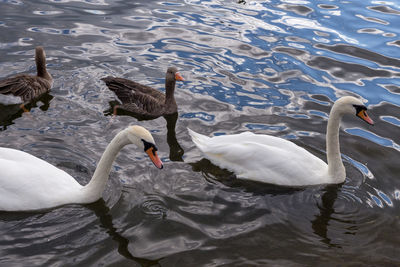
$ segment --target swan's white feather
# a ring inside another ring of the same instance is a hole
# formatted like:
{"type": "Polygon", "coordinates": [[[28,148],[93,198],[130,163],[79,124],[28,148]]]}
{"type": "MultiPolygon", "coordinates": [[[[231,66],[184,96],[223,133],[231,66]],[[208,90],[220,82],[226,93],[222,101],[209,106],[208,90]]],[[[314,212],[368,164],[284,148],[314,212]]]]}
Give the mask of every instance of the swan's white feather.
{"type": "Polygon", "coordinates": [[[125,145],[134,144],[140,148],[144,149],[144,141],[151,144],[148,154],[152,151],[151,159],[158,168],[163,168],[162,164],[156,153],[157,149],[154,144],[154,140],[151,134],[144,128],[140,126],[131,126],[119,132],[115,137],[114,137],[106,148],[89,183],[84,186],[82,186],[70,175],[47,162],[25,152],[9,148],[0,147],[0,210],[5,211],[30,211],[47,209],[67,204],[84,204],[93,202],[97,200],[101,197],[106,185],[112,165],[119,152],[125,145]]]}
{"type": "Polygon", "coordinates": [[[0,147],[0,168],[3,172],[0,176],[0,195],[1,199],[0,206],[0,210],[26,210],[28,206],[30,210],[42,209],[62,205],[69,202],[68,200],[73,199],[76,194],[82,187],[72,176],[45,161],[40,159],[25,152],[13,149],[0,147]]]}
{"type": "Polygon", "coordinates": [[[287,140],[269,135],[261,135],[248,132],[237,134],[216,136],[211,138],[200,134],[188,129],[193,141],[196,145],[212,163],[229,170],[235,173],[238,178],[252,180],[267,183],[290,186],[301,186],[325,183],[321,178],[328,176],[328,165],[320,159],[301,147],[287,140]]]}

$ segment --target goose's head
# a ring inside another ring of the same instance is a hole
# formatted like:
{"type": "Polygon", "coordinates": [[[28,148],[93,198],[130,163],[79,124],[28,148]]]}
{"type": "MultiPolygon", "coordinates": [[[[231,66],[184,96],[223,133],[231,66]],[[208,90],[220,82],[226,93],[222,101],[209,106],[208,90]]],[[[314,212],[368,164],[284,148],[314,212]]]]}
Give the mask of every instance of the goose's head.
{"type": "Polygon", "coordinates": [[[162,169],[163,165],[157,154],[157,148],[155,144],[155,142],[150,132],[143,127],[136,125],[127,128],[127,137],[130,142],[137,145],[137,146],[145,151],[148,155],[152,161],[155,166],[160,169],[162,169]]]}
{"type": "Polygon", "coordinates": [[[176,67],[170,67],[167,69],[166,76],[166,80],[177,81],[184,81],[184,78],[181,76],[176,67]]]}
{"type": "Polygon", "coordinates": [[[374,124],[373,120],[369,117],[366,111],[367,111],[367,107],[363,104],[363,102],[356,98],[351,96],[340,97],[335,103],[334,106],[342,115],[347,114],[354,114],[369,124],[372,125],[374,124]]]}
{"type": "Polygon", "coordinates": [[[45,54],[44,48],[42,46],[38,46],[36,47],[35,48],[35,55],[41,56],[43,57],[47,56],[45,54]]]}

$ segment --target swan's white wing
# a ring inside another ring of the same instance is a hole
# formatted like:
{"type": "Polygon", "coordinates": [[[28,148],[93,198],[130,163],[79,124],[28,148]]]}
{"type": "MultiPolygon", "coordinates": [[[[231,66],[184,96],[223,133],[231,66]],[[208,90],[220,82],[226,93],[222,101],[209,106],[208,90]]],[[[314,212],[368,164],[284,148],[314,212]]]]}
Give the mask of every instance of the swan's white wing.
{"type": "Polygon", "coordinates": [[[25,210],[44,209],[53,206],[61,205],[82,187],[75,179],[65,172],[46,162],[40,159],[22,151],[6,148],[0,148],[0,210],[25,210]]]}
{"type": "Polygon", "coordinates": [[[267,135],[258,135],[248,132],[232,135],[223,135],[210,138],[194,132],[188,129],[193,141],[196,145],[210,161],[219,166],[234,172],[239,178],[280,185],[299,186],[323,183],[321,176],[327,175],[327,164],[304,149],[291,142],[281,138],[267,135]]]}

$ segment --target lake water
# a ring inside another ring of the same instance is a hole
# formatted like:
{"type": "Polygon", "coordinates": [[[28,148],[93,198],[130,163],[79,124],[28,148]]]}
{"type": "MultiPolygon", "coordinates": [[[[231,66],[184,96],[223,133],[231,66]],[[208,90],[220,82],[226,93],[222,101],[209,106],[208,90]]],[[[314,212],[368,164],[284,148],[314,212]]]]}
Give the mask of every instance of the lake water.
{"type": "Polygon", "coordinates": [[[155,138],[164,166],[163,170],[156,169],[142,151],[129,147],[122,149],[114,165],[103,199],[90,205],[71,205],[39,213],[0,213],[0,266],[221,266],[356,266],[361,265],[400,266],[400,163],[400,57],[400,4],[396,1],[308,1],[298,0],[276,1],[164,1],[58,0],[44,1],[0,0],[0,78],[22,72],[35,72],[33,53],[35,45],[44,45],[48,58],[48,68],[55,80],[52,91],[32,105],[30,114],[23,114],[14,106],[0,106],[0,145],[20,149],[37,156],[70,173],[83,185],[88,182],[105,147],[117,132],[131,124],[139,124],[150,130],[155,138]],[[370,126],[352,116],[344,118],[340,135],[341,147],[348,178],[343,185],[321,186],[292,189],[237,180],[230,173],[215,166],[203,158],[188,136],[187,127],[209,136],[249,131],[287,138],[325,160],[325,131],[328,114],[334,100],[343,95],[355,95],[365,100],[376,126],[370,126]],[[108,75],[124,77],[163,89],[165,70],[172,65],[177,66],[186,81],[177,83],[176,96],[179,112],[175,127],[175,118],[140,121],[123,114],[112,120],[109,114],[116,97],[100,79],[108,75]]]}

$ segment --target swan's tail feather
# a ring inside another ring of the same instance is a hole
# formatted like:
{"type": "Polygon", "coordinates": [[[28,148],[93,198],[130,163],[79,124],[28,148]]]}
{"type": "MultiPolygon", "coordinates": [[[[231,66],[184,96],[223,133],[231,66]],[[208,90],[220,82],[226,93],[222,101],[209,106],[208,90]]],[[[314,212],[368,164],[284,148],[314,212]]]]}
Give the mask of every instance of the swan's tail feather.
{"type": "Polygon", "coordinates": [[[187,127],[190,137],[191,135],[192,140],[199,149],[203,151],[206,145],[210,138],[204,135],[197,133],[192,130],[188,128],[187,127]]]}

